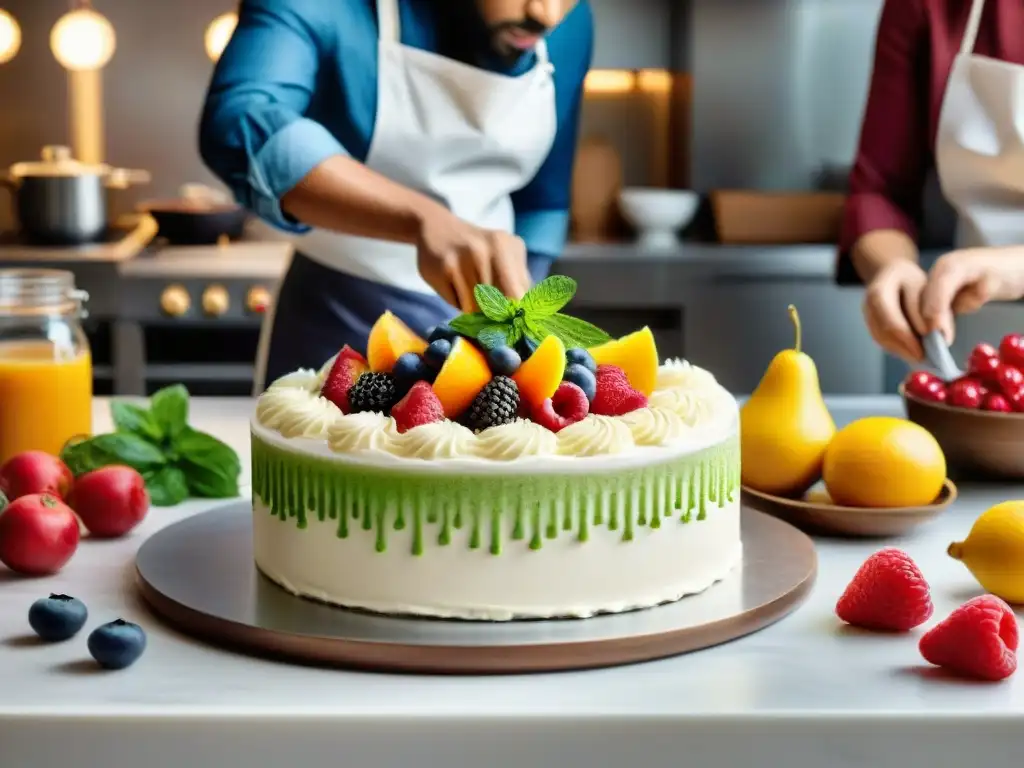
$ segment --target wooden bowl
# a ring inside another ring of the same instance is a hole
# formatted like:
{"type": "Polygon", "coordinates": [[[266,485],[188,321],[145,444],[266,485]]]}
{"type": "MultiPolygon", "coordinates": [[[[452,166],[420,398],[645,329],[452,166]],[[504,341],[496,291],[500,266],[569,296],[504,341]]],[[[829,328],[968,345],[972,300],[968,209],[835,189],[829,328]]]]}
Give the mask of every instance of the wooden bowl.
{"type": "Polygon", "coordinates": [[[868,538],[898,536],[935,518],[949,507],[957,497],[958,493],[954,483],[947,479],[939,496],[932,504],[919,507],[893,508],[856,508],[836,505],[827,498],[827,494],[811,492],[803,499],[790,499],[767,494],[742,485],[743,502],[754,509],[787,521],[796,526],[810,531],[850,537],[868,538]]]}
{"type": "Polygon", "coordinates": [[[1016,413],[1011,414],[963,409],[922,400],[909,395],[901,384],[899,389],[908,419],[928,430],[936,439],[945,454],[948,466],[959,471],[1006,479],[1024,479],[1024,414],[1016,413]]]}

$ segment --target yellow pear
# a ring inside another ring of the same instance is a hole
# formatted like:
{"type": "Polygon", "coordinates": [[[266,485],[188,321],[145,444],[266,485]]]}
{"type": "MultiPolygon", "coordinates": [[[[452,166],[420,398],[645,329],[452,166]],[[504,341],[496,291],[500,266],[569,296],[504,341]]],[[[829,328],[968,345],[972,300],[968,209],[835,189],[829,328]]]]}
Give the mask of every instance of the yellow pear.
{"type": "Polygon", "coordinates": [[[1024,501],[1018,500],[1004,502],[991,508],[978,517],[964,542],[955,542],[948,547],[947,553],[953,558],[962,562],[984,589],[1010,603],[1019,604],[1024,603],[1024,501]]]}
{"type": "Polygon", "coordinates": [[[799,317],[795,308],[791,305],[788,310],[795,329],[795,346],[777,354],[771,362],[757,388],[742,408],[740,417],[742,476],[742,484],[762,492],[782,496],[800,496],[820,477],[824,453],[836,430],[835,424],[823,400],[816,364],[801,348],[802,335],[799,317]]]}

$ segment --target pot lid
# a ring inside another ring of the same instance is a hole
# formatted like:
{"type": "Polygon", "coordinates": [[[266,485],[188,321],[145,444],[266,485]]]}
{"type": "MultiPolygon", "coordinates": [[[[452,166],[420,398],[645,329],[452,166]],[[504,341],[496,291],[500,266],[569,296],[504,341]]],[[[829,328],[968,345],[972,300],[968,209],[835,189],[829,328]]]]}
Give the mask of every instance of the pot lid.
{"type": "Polygon", "coordinates": [[[104,165],[94,165],[83,163],[74,159],[69,148],[61,146],[47,146],[42,149],[41,160],[32,162],[23,162],[13,165],[10,170],[10,175],[15,178],[47,176],[52,177],[66,177],[92,175],[106,175],[110,169],[104,165]]]}

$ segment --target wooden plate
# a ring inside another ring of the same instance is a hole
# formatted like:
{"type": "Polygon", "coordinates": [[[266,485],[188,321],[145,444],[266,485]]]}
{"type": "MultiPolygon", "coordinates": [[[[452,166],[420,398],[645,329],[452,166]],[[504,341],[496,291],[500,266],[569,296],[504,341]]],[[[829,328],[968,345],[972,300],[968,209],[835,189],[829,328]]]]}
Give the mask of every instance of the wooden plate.
{"type": "Polygon", "coordinates": [[[885,537],[902,535],[912,529],[937,517],[954,502],[958,494],[955,484],[947,478],[940,496],[931,504],[919,507],[893,508],[856,508],[837,505],[831,502],[823,491],[816,492],[812,489],[805,498],[799,500],[780,497],[756,491],[746,486],[742,486],[743,500],[747,506],[787,521],[799,527],[816,532],[852,537],[885,537]]]}

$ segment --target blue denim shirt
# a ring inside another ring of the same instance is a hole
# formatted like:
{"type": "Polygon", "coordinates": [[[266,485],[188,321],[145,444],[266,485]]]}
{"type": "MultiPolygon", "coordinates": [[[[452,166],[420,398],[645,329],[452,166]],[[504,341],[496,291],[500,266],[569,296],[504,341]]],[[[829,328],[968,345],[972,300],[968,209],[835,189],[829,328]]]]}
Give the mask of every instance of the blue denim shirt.
{"type": "MultiPolygon", "coordinates": [[[[241,3],[238,25],[214,72],[201,121],[200,150],[204,161],[232,190],[239,202],[264,220],[285,231],[299,233],[309,229],[281,212],[280,199],[310,171],[329,156],[341,154],[363,161],[368,153],[377,111],[378,38],[375,0],[246,0],[241,3]]],[[[590,66],[593,44],[593,16],[587,0],[581,0],[547,39],[554,70],[558,130],[553,147],[534,179],[512,195],[517,231],[532,253],[557,258],[565,245],[568,227],[572,167],[576,148],[583,81],[590,66]]],[[[439,26],[445,22],[442,6],[451,0],[399,0],[402,43],[448,56],[444,40],[460,38],[439,26]]],[[[531,51],[510,67],[475,59],[472,64],[514,76],[530,70],[536,59],[531,51]]]]}

